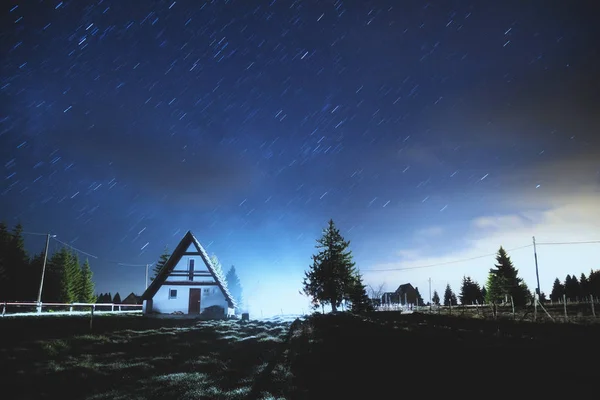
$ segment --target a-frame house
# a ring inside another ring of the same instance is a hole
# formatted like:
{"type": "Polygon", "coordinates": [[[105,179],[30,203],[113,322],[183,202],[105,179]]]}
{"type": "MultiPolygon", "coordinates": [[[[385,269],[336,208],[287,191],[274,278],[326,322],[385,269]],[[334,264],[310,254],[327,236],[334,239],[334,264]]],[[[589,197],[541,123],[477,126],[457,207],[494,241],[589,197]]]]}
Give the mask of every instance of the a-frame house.
{"type": "Polygon", "coordinates": [[[142,296],[143,304],[143,310],[145,314],[156,313],[166,314],[179,313],[195,315],[201,314],[209,307],[217,306],[223,309],[223,316],[228,316],[233,314],[235,310],[235,303],[227,287],[227,283],[222,274],[216,270],[204,248],[192,233],[188,231],[142,296]]]}

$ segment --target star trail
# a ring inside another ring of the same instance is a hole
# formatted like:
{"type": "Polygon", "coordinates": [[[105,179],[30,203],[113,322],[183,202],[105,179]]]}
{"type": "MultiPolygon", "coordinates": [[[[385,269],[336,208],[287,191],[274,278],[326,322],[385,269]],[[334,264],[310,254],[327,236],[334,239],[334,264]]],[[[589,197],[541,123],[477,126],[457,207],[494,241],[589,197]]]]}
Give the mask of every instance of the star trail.
{"type": "MultiPolygon", "coordinates": [[[[596,240],[600,231],[600,54],[593,2],[534,1],[530,2],[319,1],[30,1],[1,5],[0,150],[0,219],[12,226],[21,221],[26,231],[51,232],[60,240],[97,258],[90,259],[98,292],[142,293],[144,269],[121,265],[154,263],[166,245],[173,249],[187,230],[192,230],[210,253],[216,253],[226,267],[234,263],[251,301],[267,309],[271,298],[296,294],[316,240],[329,218],[333,218],[348,239],[367,283],[385,282],[390,290],[407,281],[422,287],[430,276],[439,292],[448,281],[455,286],[466,272],[483,281],[492,262],[405,272],[365,272],[463,258],[528,244],[534,234],[542,241],[596,240]]],[[[563,269],[541,253],[542,279],[546,292],[563,269]]],[[[514,253],[513,261],[533,287],[531,253],[514,253]]],[[[580,262],[582,272],[597,267],[597,245],[580,262]]],[[[30,254],[43,249],[43,237],[27,236],[30,254]]],[[[289,307],[305,307],[300,298],[289,307]]]]}

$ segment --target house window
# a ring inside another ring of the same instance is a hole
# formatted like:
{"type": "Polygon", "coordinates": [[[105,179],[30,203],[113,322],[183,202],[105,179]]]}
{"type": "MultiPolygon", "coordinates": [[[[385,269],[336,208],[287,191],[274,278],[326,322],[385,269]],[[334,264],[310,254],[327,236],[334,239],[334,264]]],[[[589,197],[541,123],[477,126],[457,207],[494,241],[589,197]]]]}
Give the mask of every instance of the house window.
{"type": "Polygon", "coordinates": [[[210,295],[210,289],[208,288],[204,288],[204,294],[208,295],[209,293],[210,295]]]}
{"type": "Polygon", "coordinates": [[[170,289],[169,292],[169,299],[176,299],[177,297],[177,290],[175,289],[170,289]]]}
{"type": "Polygon", "coordinates": [[[190,259],[189,262],[188,271],[189,273],[188,280],[192,281],[193,279],[194,269],[194,265],[195,261],[194,259],[190,259]]]}

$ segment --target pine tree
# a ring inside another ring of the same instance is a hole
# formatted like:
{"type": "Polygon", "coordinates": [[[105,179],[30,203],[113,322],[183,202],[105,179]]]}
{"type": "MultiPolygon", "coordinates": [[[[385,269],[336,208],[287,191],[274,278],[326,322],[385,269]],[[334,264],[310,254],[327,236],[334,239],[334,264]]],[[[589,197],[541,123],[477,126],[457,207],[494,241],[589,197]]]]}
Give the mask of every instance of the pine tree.
{"type": "Polygon", "coordinates": [[[30,259],[28,270],[28,280],[29,282],[27,291],[24,297],[30,301],[37,301],[38,292],[43,268],[44,252],[42,251],[30,259]]]}
{"type": "Polygon", "coordinates": [[[600,296],[600,270],[593,271],[593,269],[588,276],[588,288],[589,294],[596,298],[600,296]]]}
{"type": "Polygon", "coordinates": [[[418,287],[415,287],[415,291],[416,295],[417,306],[423,306],[424,304],[424,302],[422,297],[418,289],[418,287]]]}
{"type": "Polygon", "coordinates": [[[228,288],[236,303],[237,309],[241,311],[245,308],[243,305],[243,291],[240,280],[238,276],[234,265],[232,265],[228,271],[226,275],[226,280],[228,288]]]}
{"type": "Polygon", "coordinates": [[[368,296],[366,286],[363,282],[361,274],[357,272],[354,277],[354,281],[349,291],[348,297],[350,308],[349,310],[354,313],[362,313],[375,311],[372,303],[368,296]]]}
{"type": "Polygon", "coordinates": [[[585,273],[581,273],[580,280],[579,280],[581,296],[584,297],[589,297],[589,283],[585,273]]]}
{"type": "Polygon", "coordinates": [[[162,268],[166,263],[170,257],[171,253],[169,251],[167,246],[166,245],[163,251],[163,252],[160,256],[158,261],[154,265],[150,279],[152,281],[154,280],[162,268]]]}
{"type": "Polygon", "coordinates": [[[354,268],[355,264],[352,260],[352,253],[348,249],[350,243],[343,238],[332,220],[330,220],[328,227],[323,230],[323,236],[317,240],[317,245],[318,253],[312,256],[314,262],[305,273],[303,284],[303,289],[305,294],[313,299],[313,304],[321,305],[330,304],[333,312],[336,312],[342,301],[347,298],[355,280],[356,273],[354,268]]]}
{"type": "Polygon", "coordinates": [[[122,303],[121,298],[119,293],[117,292],[114,296],[113,300],[112,298],[112,303],[116,304],[120,304],[122,303]]]}
{"type": "Polygon", "coordinates": [[[223,270],[222,265],[216,254],[212,254],[210,257],[211,264],[213,265],[215,274],[218,276],[221,281],[225,280],[225,276],[223,270]]]}
{"type": "Polygon", "coordinates": [[[81,272],[81,285],[80,296],[78,301],[84,303],[95,303],[97,298],[94,294],[94,284],[92,278],[93,275],[89,264],[89,260],[86,259],[82,267],[81,272]]]}
{"type": "Polygon", "coordinates": [[[575,301],[579,297],[580,293],[580,286],[579,282],[575,276],[576,275],[567,275],[565,279],[564,286],[565,294],[567,299],[571,301],[575,301]]]}
{"type": "Polygon", "coordinates": [[[505,300],[502,287],[501,280],[502,278],[495,274],[490,271],[486,284],[486,303],[493,304],[497,304],[501,303],[505,300]]]}
{"type": "Polygon", "coordinates": [[[434,305],[440,305],[440,299],[439,295],[435,289],[432,297],[432,301],[434,305]]]}
{"type": "Polygon", "coordinates": [[[481,303],[482,296],[481,289],[478,283],[474,281],[469,277],[463,276],[463,279],[459,296],[462,305],[466,305],[473,304],[477,302],[481,303]]]}
{"type": "Polygon", "coordinates": [[[553,283],[553,287],[550,295],[550,299],[554,302],[556,302],[560,300],[562,300],[564,292],[564,286],[557,277],[553,283]]]}
{"type": "Polygon", "coordinates": [[[453,305],[457,305],[457,300],[456,296],[453,292],[449,284],[447,284],[444,295],[444,305],[447,306],[453,305]]]}
{"type": "Polygon", "coordinates": [[[484,284],[481,288],[481,295],[479,301],[478,299],[479,304],[483,304],[486,302],[487,294],[487,290],[485,285],[484,284]]]}
{"type": "MultiPolygon", "coordinates": [[[[530,293],[524,284],[522,279],[518,277],[518,270],[514,267],[510,258],[504,249],[501,246],[496,257],[497,264],[495,264],[495,269],[491,269],[489,273],[493,274],[497,279],[492,283],[499,285],[501,295],[509,300],[512,297],[514,304],[518,306],[525,305],[530,297],[530,293]]],[[[488,286],[488,292],[491,290],[488,286]]]]}
{"type": "Polygon", "coordinates": [[[32,283],[28,275],[29,259],[25,250],[23,237],[22,235],[23,229],[20,223],[14,227],[12,232],[8,232],[6,225],[2,223],[0,226],[0,300],[26,300],[25,294],[29,291],[27,285],[32,283]]]}
{"type": "Polygon", "coordinates": [[[67,289],[67,303],[71,303],[79,301],[82,291],[82,284],[81,269],[78,256],[74,253],[69,253],[69,256],[66,267],[66,272],[65,276],[67,289]]]}
{"type": "Polygon", "coordinates": [[[67,249],[63,247],[52,255],[47,261],[46,271],[43,288],[42,297],[42,302],[49,302],[64,303],[68,302],[68,288],[67,267],[70,258],[70,254],[67,249]]]}

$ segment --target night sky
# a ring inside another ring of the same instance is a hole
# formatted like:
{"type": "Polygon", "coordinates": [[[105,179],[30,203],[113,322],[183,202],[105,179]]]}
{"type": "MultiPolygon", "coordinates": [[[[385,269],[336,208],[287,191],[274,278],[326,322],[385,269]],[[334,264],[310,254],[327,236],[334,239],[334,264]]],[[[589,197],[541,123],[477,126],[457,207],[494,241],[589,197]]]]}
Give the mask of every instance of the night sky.
{"type": "MultiPolygon", "coordinates": [[[[57,239],[89,254],[98,292],[142,293],[145,268],[135,265],[155,262],[166,244],[172,251],[187,230],[192,230],[210,254],[215,253],[226,267],[236,265],[253,313],[292,313],[307,309],[307,300],[298,294],[315,242],[331,217],[348,240],[367,283],[391,290],[409,281],[428,299],[428,277],[439,292],[449,282],[456,290],[464,273],[483,283],[495,260],[492,256],[446,265],[436,264],[492,254],[502,245],[508,249],[530,245],[533,234],[540,243],[600,240],[600,27],[594,1],[215,1],[42,1],[4,2],[1,7],[0,146],[0,219],[12,226],[21,221],[27,232],[57,234],[57,239]]],[[[549,292],[554,278],[600,268],[600,244],[538,246],[542,291],[549,292]]],[[[536,287],[533,249],[529,247],[508,252],[530,288],[536,287]]],[[[26,235],[30,254],[43,250],[44,236],[26,235]]],[[[51,252],[63,245],[52,239],[51,252]]]]}

